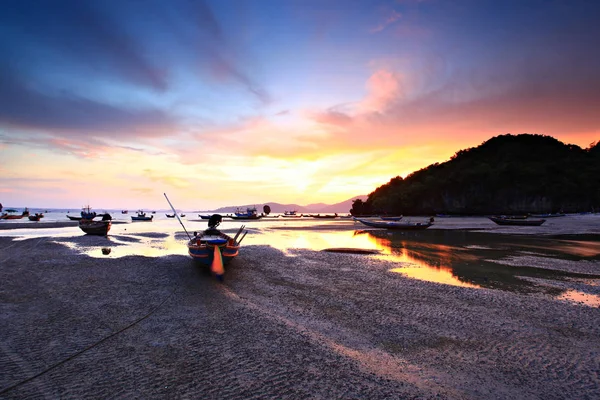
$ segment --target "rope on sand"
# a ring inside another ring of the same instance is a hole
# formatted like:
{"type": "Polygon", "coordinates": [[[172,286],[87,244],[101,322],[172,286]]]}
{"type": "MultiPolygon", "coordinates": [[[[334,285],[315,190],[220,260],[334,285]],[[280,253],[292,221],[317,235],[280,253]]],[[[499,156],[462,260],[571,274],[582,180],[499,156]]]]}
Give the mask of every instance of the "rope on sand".
{"type": "Polygon", "coordinates": [[[137,324],[147,318],[163,306],[174,294],[176,290],[173,290],[162,302],[143,316],[121,329],[109,335],[87,347],[64,359],[47,368],[39,373],[4,389],[0,390],[0,395],[2,395],[9,391],[14,389],[39,377],[75,358],[99,345],[109,339],[121,333],[137,324]]]}

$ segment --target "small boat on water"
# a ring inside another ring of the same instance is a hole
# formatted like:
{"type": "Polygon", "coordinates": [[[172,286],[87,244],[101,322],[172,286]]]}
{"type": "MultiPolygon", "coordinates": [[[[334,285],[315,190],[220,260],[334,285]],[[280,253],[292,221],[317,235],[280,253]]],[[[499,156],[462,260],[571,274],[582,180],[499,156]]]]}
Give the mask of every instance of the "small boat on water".
{"type": "Polygon", "coordinates": [[[121,213],[124,214],[128,214],[128,210],[122,210],[121,213]]]}
{"type": "Polygon", "coordinates": [[[75,220],[80,221],[78,220],[85,219],[92,220],[97,216],[96,212],[92,211],[90,206],[89,205],[82,207],[80,214],[80,216],[73,216],[67,215],[67,218],[71,220],[75,220]]]}
{"type": "Polygon", "coordinates": [[[291,210],[293,211],[284,211],[284,214],[281,215],[281,217],[288,218],[301,218],[302,216],[302,214],[297,214],[297,211],[295,210],[291,210]]]}
{"type": "Polygon", "coordinates": [[[97,221],[86,219],[81,219],[79,222],[79,228],[87,234],[91,235],[106,236],[111,227],[112,223],[112,217],[108,214],[104,214],[101,221],[97,221]]]}
{"type": "Polygon", "coordinates": [[[434,224],[431,222],[422,222],[394,221],[374,220],[370,220],[358,218],[354,218],[354,220],[360,222],[365,225],[370,227],[379,228],[391,229],[396,230],[420,230],[427,229],[434,224]]]}
{"type": "Polygon", "coordinates": [[[488,218],[499,225],[510,226],[540,226],[547,220],[543,219],[534,219],[524,218],[526,219],[518,218],[511,218],[503,216],[493,216],[488,218]]]}
{"type": "Polygon", "coordinates": [[[257,214],[257,210],[254,206],[254,208],[248,208],[247,207],[246,212],[242,212],[238,207],[233,215],[229,217],[236,220],[257,220],[262,218],[263,216],[257,214]]]}
{"type": "Polygon", "coordinates": [[[0,215],[0,219],[11,220],[17,219],[21,219],[25,216],[29,216],[29,212],[26,208],[21,214],[16,214],[18,210],[12,209],[6,209],[4,214],[0,215]]]}
{"type": "Polygon", "coordinates": [[[166,214],[166,217],[169,218],[175,218],[175,214],[166,214]]]}
{"type": "Polygon", "coordinates": [[[310,216],[314,218],[329,219],[333,219],[338,217],[338,214],[336,213],[334,214],[322,214],[324,215],[318,214],[313,214],[310,216]]]}
{"type": "Polygon", "coordinates": [[[137,213],[137,216],[131,216],[132,221],[152,221],[154,215],[148,216],[147,217],[146,213],[141,210],[140,209],[137,213]]]}
{"type": "Polygon", "coordinates": [[[44,217],[43,213],[36,213],[33,215],[29,215],[28,218],[31,221],[40,221],[40,219],[44,217]]]}
{"type": "Polygon", "coordinates": [[[206,219],[206,220],[210,219],[211,215],[207,215],[199,214],[197,215],[202,219],[206,219]]]}

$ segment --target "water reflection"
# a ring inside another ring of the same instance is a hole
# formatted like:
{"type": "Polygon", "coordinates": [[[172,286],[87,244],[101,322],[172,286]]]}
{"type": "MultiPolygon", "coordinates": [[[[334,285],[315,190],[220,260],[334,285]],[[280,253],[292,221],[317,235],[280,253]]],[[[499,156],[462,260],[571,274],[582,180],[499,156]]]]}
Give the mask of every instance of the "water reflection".
{"type": "MultiPolygon", "coordinates": [[[[520,265],[513,267],[496,262],[517,255],[532,255],[540,261],[542,255],[547,262],[554,263],[553,259],[564,261],[587,259],[596,260],[600,257],[600,242],[592,240],[570,240],[494,234],[456,230],[430,230],[414,232],[375,230],[355,230],[356,226],[350,221],[285,221],[252,223],[244,222],[249,232],[242,246],[259,245],[269,245],[291,256],[295,255],[294,249],[307,249],[317,251],[329,248],[359,248],[379,251],[380,255],[363,257],[377,257],[396,262],[398,266],[390,270],[394,273],[400,273],[411,278],[451,285],[477,288],[482,287],[529,293],[546,293],[562,300],[594,306],[600,306],[600,296],[566,288],[550,288],[546,285],[538,285],[533,278],[550,279],[557,281],[565,281],[569,278],[598,278],[587,275],[548,270],[539,262],[529,267],[520,265]]],[[[0,236],[14,236],[16,240],[46,236],[93,257],[116,258],[133,255],[151,257],[170,255],[187,255],[187,235],[176,221],[160,219],[151,223],[130,223],[114,224],[107,238],[84,235],[76,225],[62,228],[36,229],[21,229],[0,231],[0,236]],[[111,247],[111,252],[107,255],[102,254],[102,247],[111,247]]],[[[185,221],[188,232],[206,229],[206,221],[185,221]]],[[[241,224],[237,221],[225,221],[220,228],[227,233],[235,233],[241,224]]]]}
{"type": "Polygon", "coordinates": [[[367,235],[385,255],[381,256],[399,262],[403,266],[390,270],[409,277],[427,281],[466,287],[484,287],[529,293],[541,292],[554,295],[559,299],[592,306],[600,306],[600,296],[569,289],[565,291],[538,285],[520,277],[562,280],[569,278],[591,277],[588,275],[531,267],[508,268],[486,260],[502,258],[510,254],[529,252],[533,247],[542,250],[544,256],[560,254],[563,258],[575,255],[595,255],[596,242],[586,247],[587,242],[571,243],[563,243],[559,246],[555,246],[552,241],[518,237],[511,237],[509,243],[506,237],[499,235],[490,235],[465,232],[432,231],[428,232],[396,232],[377,230],[368,230],[367,235]]]}

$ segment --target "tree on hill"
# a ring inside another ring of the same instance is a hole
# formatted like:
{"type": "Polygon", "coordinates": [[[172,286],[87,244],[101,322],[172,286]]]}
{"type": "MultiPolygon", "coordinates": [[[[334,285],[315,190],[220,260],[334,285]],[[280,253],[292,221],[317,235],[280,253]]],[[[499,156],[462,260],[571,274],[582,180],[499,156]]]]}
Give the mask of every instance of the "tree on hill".
{"type": "Polygon", "coordinates": [[[353,204],[352,214],[400,214],[409,215],[442,213],[447,214],[467,214],[480,215],[502,213],[535,213],[564,211],[569,212],[598,209],[600,204],[600,142],[592,143],[587,150],[574,145],[567,145],[549,136],[529,134],[514,135],[508,134],[495,137],[476,147],[459,151],[447,162],[434,164],[410,174],[404,178],[397,176],[371,193],[365,202],[353,204]]]}

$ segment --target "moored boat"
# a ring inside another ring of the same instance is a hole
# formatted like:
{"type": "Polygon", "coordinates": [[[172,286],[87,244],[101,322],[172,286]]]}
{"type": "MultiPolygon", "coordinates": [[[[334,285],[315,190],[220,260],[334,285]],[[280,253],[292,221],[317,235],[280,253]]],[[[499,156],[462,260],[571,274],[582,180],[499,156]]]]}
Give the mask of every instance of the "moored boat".
{"type": "Polygon", "coordinates": [[[42,219],[44,215],[41,213],[36,213],[33,215],[29,215],[28,218],[31,221],[40,221],[41,217],[42,219]]]}
{"type": "Polygon", "coordinates": [[[87,234],[91,235],[106,236],[112,225],[111,216],[108,214],[104,214],[102,221],[96,221],[88,219],[81,219],[79,222],[79,228],[87,234]]]}
{"type": "Polygon", "coordinates": [[[141,210],[140,209],[137,213],[137,216],[131,216],[132,221],[152,221],[154,215],[148,216],[147,217],[146,213],[141,210]]]}
{"type": "Polygon", "coordinates": [[[289,211],[284,211],[284,214],[281,215],[281,217],[288,218],[301,218],[302,216],[302,214],[297,214],[297,212],[296,210],[293,210],[289,211]]]}
{"type": "Polygon", "coordinates": [[[329,219],[333,219],[338,217],[337,213],[333,214],[322,214],[324,215],[318,214],[314,214],[310,216],[314,218],[329,219]]]}
{"type": "Polygon", "coordinates": [[[217,227],[222,220],[222,216],[218,214],[213,214],[208,221],[209,228],[201,232],[194,232],[187,245],[188,249],[188,254],[196,261],[204,265],[210,266],[211,270],[219,280],[222,280],[225,271],[224,266],[236,257],[239,253],[240,245],[247,232],[240,237],[240,235],[246,226],[242,225],[237,233],[233,238],[217,229],[217,227]]]}
{"type": "Polygon", "coordinates": [[[518,219],[501,216],[493,216],[488,218],[494,222],[499,225],[510,226],[540,226],[547,220],[543,219],[531,219],[527,218],[523,219],[517,218],[518,219]]]}
{"type": "Polygon", "coordinates": [[[97,216],[96,212],[92,211],[90,206],[88,205],[83,207],[82,208],[82,209],[79,216],[75,216],[67,215],[67,218],[71,220],[76,220],[78,221],[83,219],[92,220],[97,216]]]}
{"type": "Polygon", "coordinates": [[[370,227],[379,228],[391,229],[396,230],[420,230],[427,229],[434,224],[431,222],[422,222],[394,221],[374,220],[370,220],[358,218],[354,218],[354,220],[360,222],[365,225],[370,227]]]}
{"type": "Polygon", "coordinates": [[[257,214],[257,210],[254,206],[254,208],[248,208],[247,207],[246,212],[242,212],[239,208],[235,211],[234,215],[230,216],[230,218],[238,220],[255,220],[260,219],[264,216],[257,214]]]}
{"type": "Polygon", "coordinates": [[[14,209],[6,209],[4,214],[0,215],[0,219],[11,220],[18,219],[22,219],[24,216],[28,216],[29,214],[28,210],[22,212],[22,214],[14,214],[18,211],[14,209]]]}

